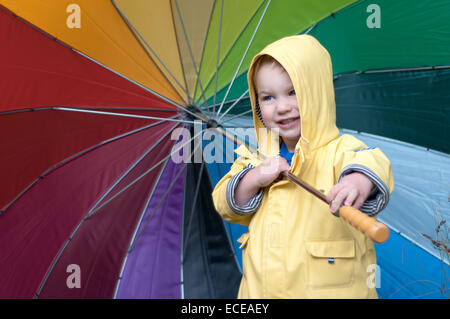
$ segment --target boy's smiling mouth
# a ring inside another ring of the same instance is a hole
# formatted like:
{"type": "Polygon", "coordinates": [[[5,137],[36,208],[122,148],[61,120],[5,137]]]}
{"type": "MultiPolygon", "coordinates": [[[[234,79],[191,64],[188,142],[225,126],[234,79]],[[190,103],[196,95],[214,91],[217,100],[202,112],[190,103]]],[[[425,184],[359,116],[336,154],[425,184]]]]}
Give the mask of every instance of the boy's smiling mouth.
{"type": "Polygon", "coordinates": [[[289,128],[296,125],[297,123],[300,119],[300,117],[295,117],[293,118],[289,118],[281,120],[276,122],[279,127],[284,129],[289,128]]]}

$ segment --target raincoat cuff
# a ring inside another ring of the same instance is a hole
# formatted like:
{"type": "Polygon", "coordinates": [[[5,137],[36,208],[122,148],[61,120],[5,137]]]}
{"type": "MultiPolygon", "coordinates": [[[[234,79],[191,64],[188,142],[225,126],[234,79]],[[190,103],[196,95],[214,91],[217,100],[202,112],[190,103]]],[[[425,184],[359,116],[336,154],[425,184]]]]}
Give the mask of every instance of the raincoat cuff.
{"type": "Polygon", "coordinates": [[[247,172],[254,168],[254,166],[250,164],[230,179],[227,185],[226,195],[226,199],[229,206],[233,212],[239,215],[246,215],[255,212],[261,204],[263,192],[263,189],[262,189],[250,199],[248,203],[243,206],[236,205],[234,198],[235,190],[239,182],[247,172]]]}
{"type": "Polygon", "coordinates": [[[389,191],[385,183],[372,171],[368,168],[362,165],[356,164],[352,164],[345,167],[340,174],[339,181],[345,176],[353,172],[360,172],[364,174],[373,182],[375,186],[370,193],[368,198],[359,210],[371,217],[374,217],[382,210],[387,206],[389,199],[389,191]]]}

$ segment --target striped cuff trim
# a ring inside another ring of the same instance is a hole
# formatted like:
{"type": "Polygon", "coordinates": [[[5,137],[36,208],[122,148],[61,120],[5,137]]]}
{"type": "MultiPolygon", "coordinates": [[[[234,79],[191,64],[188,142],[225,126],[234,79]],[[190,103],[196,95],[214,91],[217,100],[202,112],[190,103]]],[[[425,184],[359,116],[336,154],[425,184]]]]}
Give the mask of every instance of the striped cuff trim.
{"type": "Polygon", "coordinates": [[[362,165],[356,164],[352,164],[345,167],[342,171],[340,175],[339,180],[340,181],[342,177],[356,171],[364,174],[373,182],[377,189],[377,191],[374,199],[370,199],[370,198],[374,196],[369,196],[369,199],[364,202],[360,210],[366,214],[371,217],[375,217],[378,213],[386,207],[389,201],[389,191],[385,183],[372,171],[368,168],[362,165]]]}
{"type": "Polygon", "coordinates": [[[233,176],[229,181],[227,185],[226,194],[226,199],[229,206],[233,212],[239,215],[246,215],[252,213],[256,211],[260,205],[262,200],[263,190],[261,187],[260,191],[252,198],[251,198],[249,202],[243,206],[239,206],[235,203],[234,196],[235,190],[239,182],[245,175],[249,171],[255,167],[251,164],[246,167],[240,172],[233,176]]]}

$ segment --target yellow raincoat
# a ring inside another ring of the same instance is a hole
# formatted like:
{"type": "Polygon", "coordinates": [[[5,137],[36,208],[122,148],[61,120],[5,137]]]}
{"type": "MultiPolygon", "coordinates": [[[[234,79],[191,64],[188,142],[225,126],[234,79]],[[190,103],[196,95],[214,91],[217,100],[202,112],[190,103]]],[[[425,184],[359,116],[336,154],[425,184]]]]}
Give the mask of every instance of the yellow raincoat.
{"type": "MultiPolygon", "coordinates": [[[[373,265],[377,263],[372,240],[342,220],[332,215],[328,206],[298,186],[285,179],[279,181],[264,189],[262,201],[257,211],[247,215],[240,215],[233,212],[227,203],[226,192],[228,180],[249,164],[256,166],[261,162],[242,145],[235,151],[240,155],[227,174],[219,181],[213,192],[213,199],[216,209],[224,219],[233,223],[248,225],[249,230],[239,240],[243,249],[243,274],[238,298],[376,298],[377,294],[373,284],[373,265]]],[[[254,58],[248,73],[249,89],[257,138],[260,151],[268,157],[279,153],[279,139],[265,129],[255,112],[255,91],[253,77],[255,61],[262,55],[269,55],[276,59],[288,73],[296,91],[301,119],[301,137],[296,146],[290,171],[326,194],[337,182],[344,167],[355,164],[367,167],[386,185],[390,193],[393,189],[393,178],[389,160],[378,148],[368,149],[364,143],[349,135],[340,136],[335,123],[336,114],[331,60],[328,53],[314,37],[307,35],[301,35],[282,39],[268,46],[254,58]]]]}

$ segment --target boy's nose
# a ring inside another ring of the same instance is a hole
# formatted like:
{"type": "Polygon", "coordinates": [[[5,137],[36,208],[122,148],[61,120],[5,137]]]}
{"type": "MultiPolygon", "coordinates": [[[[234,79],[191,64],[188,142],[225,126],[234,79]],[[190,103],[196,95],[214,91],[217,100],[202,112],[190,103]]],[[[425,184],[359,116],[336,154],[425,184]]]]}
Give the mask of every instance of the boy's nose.
{"type": "Polygon", "coordinates": [[[280,113],[286,113],[290,111],[291,111],[293,106],[286,100],[280,100],[278,104],[277,105],[277,112],[280,113]]]}

